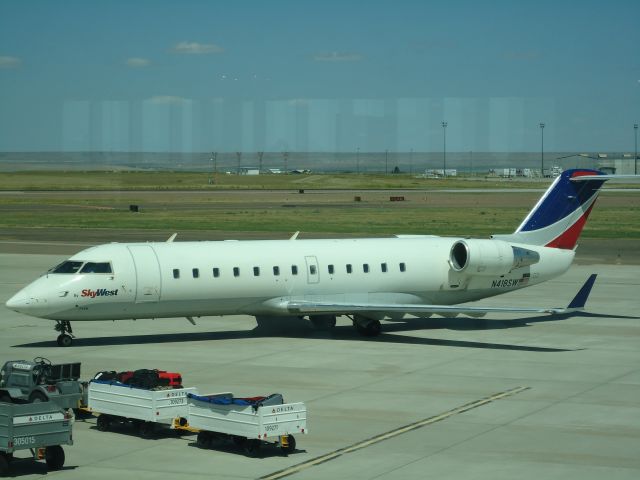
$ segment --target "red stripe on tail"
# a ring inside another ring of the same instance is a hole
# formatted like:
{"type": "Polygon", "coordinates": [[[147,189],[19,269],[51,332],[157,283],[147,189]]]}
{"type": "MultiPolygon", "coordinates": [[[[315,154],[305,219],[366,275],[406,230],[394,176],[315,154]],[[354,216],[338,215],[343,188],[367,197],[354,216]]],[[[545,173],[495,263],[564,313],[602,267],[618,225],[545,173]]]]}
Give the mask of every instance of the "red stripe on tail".
{"type": "Polygon", "coordinates": [[[574,248],[591,211],[595,204],[595,200],[592,205],[588,209],[579,219],[559,236],[547,244],[547,247],[571,250],[574,248]]]}

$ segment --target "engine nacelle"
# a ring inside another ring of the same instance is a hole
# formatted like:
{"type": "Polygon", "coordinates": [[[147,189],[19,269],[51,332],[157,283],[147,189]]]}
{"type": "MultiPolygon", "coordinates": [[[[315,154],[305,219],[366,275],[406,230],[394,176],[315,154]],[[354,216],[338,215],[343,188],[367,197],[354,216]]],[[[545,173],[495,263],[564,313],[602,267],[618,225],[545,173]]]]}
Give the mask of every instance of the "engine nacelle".
{"type": "Polygon", "coordinates": [[[455,242],[451,249],[449,263],[454,271],[471,275],[485,275],[489,276],[504,275],[515,269],[532,265],[539,262],[540,258],[538,252],[519,247],[513,246],[506,242],[499,240],[460,240],[455,242]]]}

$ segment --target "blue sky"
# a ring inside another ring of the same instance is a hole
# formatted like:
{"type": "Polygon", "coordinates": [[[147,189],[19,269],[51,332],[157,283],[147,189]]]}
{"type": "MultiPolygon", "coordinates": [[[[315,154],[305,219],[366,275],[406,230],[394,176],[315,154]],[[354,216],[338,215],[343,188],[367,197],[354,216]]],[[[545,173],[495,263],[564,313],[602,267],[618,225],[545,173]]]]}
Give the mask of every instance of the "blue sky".
{"type": "Polygon", "coordinates": [[[545,149],[560,151],[632,151],[635,124],[640,120],[640,2],[630,0],[588,1],[341,1],[58,1],[0,1],[0,151],[95,150],[198,151],[308,150],[312,151],[441,150],[443,120],[447,121],[447,148],[452,151],[535,151],[540,148],[540,121],[545,123],[545,149]]]}

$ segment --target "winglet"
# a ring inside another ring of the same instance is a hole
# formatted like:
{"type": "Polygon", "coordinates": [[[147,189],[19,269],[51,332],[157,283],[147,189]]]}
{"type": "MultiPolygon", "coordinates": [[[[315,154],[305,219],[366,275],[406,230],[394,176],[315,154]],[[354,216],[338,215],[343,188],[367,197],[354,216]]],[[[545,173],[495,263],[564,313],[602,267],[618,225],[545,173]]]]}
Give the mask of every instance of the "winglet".
{"type": "Polygon", "coordinates": [[[568,306],[566,310],[573,309],[583,309],[589,296],[596,279],[597,274],[592,274],[587,280],[568,306]]]}

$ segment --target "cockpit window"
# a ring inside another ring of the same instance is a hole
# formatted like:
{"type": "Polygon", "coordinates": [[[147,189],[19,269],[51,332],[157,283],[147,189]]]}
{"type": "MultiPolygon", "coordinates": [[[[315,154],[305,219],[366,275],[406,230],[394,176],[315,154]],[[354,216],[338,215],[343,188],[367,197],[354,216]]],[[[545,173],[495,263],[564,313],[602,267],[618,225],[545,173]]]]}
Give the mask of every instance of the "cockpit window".
{"type": "Polygon", "coordinates": [[[94,262],[87,262],[81,269],[80,273],[97,273],[108,274],[112,273],[111,264],[107,262],[102,262],[98,263],[94,262]]]}
{"type": "Polygon", "coordinates": [[[65,261],[52,269],[50,273],[69,274],[73,274],[77,273],[79,269],[80,269],[84,262],[80,261],[65,261]]]}

